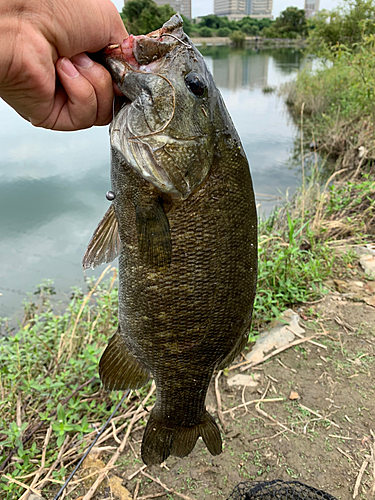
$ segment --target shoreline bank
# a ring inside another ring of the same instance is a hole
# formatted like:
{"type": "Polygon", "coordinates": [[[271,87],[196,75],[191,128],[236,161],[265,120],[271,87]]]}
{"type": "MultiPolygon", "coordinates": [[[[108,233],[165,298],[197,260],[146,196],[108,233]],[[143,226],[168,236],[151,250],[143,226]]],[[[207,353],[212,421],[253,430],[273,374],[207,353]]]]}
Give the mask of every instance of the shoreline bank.
{"type": "MultiPolygon", "coordinates": [[[[245,47],[260,48],[258,49],[267,48],[294,48],[292,47],[300,48],[304,48],[306,45],[306,41],[302,39],[262,38],[252,37],[246,37],[244,43],[245,47]]],[[[233,43],[229,37],[192,37],[191,39],[195,45],[199,47],[201,46],[232,45],[233,43]]]]}

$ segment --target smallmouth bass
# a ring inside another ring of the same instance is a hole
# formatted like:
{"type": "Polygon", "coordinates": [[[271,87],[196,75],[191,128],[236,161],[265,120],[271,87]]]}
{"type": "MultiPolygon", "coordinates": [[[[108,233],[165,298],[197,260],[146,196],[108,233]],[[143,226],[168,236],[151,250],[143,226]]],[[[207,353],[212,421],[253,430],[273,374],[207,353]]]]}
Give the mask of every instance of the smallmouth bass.
{"type": "Polygon", "coordinates": [[[110,128],[112,204],[95,231],[84,257],[83,265],[86,269],[112,260],[119,254],[119,329],[111,339],[100,361],[100,376],[106,390],[136,389],[143,386],[152,374],[156,383],[157,398],[146,427],[142,444],[142,459],[148,465],[161,463],[170,455],[183,457],[191,453],[200,435],[212,455],[218,455],[222,449],[220,432],[215,421],[205,408],[206,393],[214,370],[227,367],[246,345],[255,295],[257,266],[257,217],[249,166],[239,138],[221,96],[201,55],[183,31],[181,17],[175,14],[161,29],[144,36],[129,36],[120,46],[110,46],[105,53],[106,65],[126,98],[125,103],[116,112],[110,128]]]}

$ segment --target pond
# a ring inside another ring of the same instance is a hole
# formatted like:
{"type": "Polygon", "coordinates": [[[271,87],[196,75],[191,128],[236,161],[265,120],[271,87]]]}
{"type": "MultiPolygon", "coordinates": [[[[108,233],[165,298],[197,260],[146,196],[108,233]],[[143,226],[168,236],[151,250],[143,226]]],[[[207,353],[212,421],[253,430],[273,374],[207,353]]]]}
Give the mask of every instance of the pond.
{"type": "MultiPolygon", "coordinates": [[[[46,278],[54,281],[58,298],[67,303],[71,286],[84,288],[85,278],[81,265],[82,256],[94,229],[108,207],[105,192],[110,188],[109,171],[110,164],[108,127],[69,133],[36,129],[22,119],[0,99],[0,317],[17,317],[22,312],[22,299],[46,278]]],[[[275,92],[263,93],[264,87],[276,87],[294,77],[302,62],[302,53],[299,49],[234,50],[225,46],[201,48],[239,133],[249,160],[260,214],[268,214],[279,198],[293,192],[300,183],[299,168],[290,168],[290,160],[297,131],[281,98],[275,92]]],[[[88,272],[86,276],[99,275],[103,268],[88,272]]]]}

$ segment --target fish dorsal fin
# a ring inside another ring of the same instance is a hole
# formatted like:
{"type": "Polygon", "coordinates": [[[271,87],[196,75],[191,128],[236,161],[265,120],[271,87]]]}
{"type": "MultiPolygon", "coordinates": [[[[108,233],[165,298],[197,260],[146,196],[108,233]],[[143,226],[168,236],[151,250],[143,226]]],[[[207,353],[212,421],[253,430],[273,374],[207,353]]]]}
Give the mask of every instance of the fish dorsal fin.
{"type": "Polygon", "coordinates": [[[121,250],[121,242],[119,237],[118,222],[113,204],[111,205],[99,223],[87,247],[82,263],[84,270],[91,268],[93,269],[98,266],[104,263],[110,263],[118,256],[121,250]]]}
{"type": "Polygon", "coordinates": [[[164,211],[161,200],[160,199],[145,206],[136,205],[136,223],[137,227],[139,251],[140,257],[143,262],[157,270],[161,271],[165,270],[170,266],[172,249],[169,221],[164,211]]]}

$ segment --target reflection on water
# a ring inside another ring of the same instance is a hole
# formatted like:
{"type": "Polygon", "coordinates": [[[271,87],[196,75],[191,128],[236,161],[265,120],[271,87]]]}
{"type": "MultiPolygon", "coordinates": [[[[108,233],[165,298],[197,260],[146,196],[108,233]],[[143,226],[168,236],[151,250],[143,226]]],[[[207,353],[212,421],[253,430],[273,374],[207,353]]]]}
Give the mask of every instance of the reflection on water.
{"type": "MultiPolygon", "coordinates": [[[[105,193],[109,186],[109,143],[107,127],[71,133],[62,133],[33,128],[0,99],[0,316],[16,316],[20,312],[22,298],[46,277],[54,280],[61,299],[66,303],[70,286],[84,286],[84,277],[81,267],[81,259],[92,233],[108,206],[105,193]]],[[[202,51],[222,93],[250,161],[254,185],[261,213],[269,213],[275,202],[274,198],[267,202],[263,195],[282,196],[289,188],[292,192],[300,182],[297,172],[289,169],[289,160],[296,131],[283,103],[276,93],[264,94],[261,90],[267,86],[277,86],[293,78],[301,63],[301,52],[293,49],[264,50],[259,52],[252,50],[232,50],[228,47],[207,47],[202,51]]],[[[89,271],[88,275],[101,273],[101,268],[97,273],[89,271]]]]}

